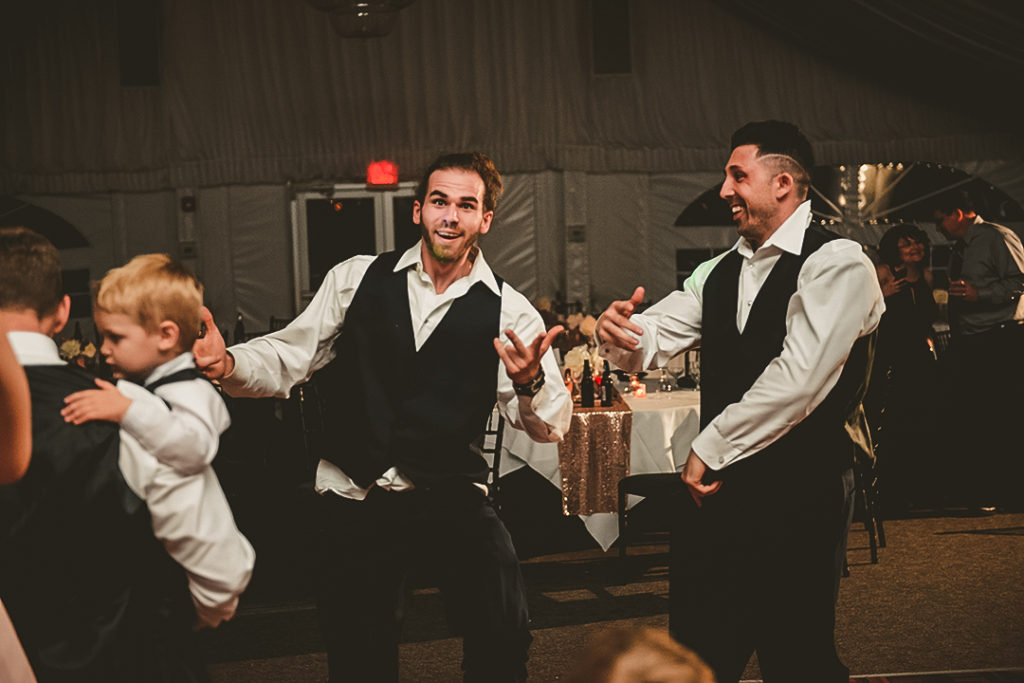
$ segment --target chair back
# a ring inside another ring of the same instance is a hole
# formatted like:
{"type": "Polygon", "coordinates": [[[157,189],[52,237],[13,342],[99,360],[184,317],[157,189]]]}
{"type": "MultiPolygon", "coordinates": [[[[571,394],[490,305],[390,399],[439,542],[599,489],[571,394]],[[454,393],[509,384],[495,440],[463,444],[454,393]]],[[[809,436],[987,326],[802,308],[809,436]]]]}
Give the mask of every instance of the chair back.
{"type": "Polygon", "coordinates": [[[501,453],[505,421],[504,417],[496,407],[488,419],[480,449],[486,459],[489,455],[488,493],[496,509],[500,514],[500,473],[501,453]]]}

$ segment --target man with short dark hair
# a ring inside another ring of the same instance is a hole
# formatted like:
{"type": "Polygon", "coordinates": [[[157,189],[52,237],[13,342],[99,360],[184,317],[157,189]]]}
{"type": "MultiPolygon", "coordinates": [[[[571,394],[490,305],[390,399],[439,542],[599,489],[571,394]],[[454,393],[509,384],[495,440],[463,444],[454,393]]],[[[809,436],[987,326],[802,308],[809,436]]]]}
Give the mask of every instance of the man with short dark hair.
{"type": "Polygon", "coordinates": [[[290,388],[316,372],[321,394],[327,396],[328,427],[314,486],[321,495],[321,559],[318,607],[331,680],[393,681],[398,679],[398,637],[404,579],[415,562],[436,571],[453,627],[463,639],[465,681],[523,681],[530,639],[525,594],[514,547],[486,492],[487,465],[476,448],[494,406],[537,441],[557,442],[568,428],[572,406],[549,346],[562,327],[545,332],[541,317],[527,299],[491,272],[476,241],[489,230],[503,185],[492,161],[481,153],[441,156],[428,167],[417,190],[412,219],[420,225],[422,239],[407,251],[355,257],[332,268],[309,306],[287,328],[227,349],[216,331],[196,345],[197,362],[233,396],[287,396],[290,388]]]}
{"type": "Polygon", "coordinates": [[[972,198],[965,190],[953,190],[937,197],[933,214],[938,229],[954,242],[949,265],[949,313],[951,336],[953,396],[949,423],[954,432],[953,483],[958,497],[976,511],[990,514],[995,506],[1019,506],[1019,484],[1023,471],[1018,425],[1024,408],[1024,277],[1024,247],[1019,236],[1007,227],[986,221],[976,211],[972,198]],[[959,470],[961,458],[970,455],[969,476],[959,470]]]}
{"type": "Polygon", "coordinates": [[[159,462],[114,423],[97,421],[73,426],[60,415],[66,395],[95,387],[93,376],[62,361],[52,337],[63,329],[70,311],[70,299],[62,291],[59,253],[44,237],[24,228],[0,228],[0,311],[11,345],[28,378],[32,405],[32,458],[24,478],[0,489],[0,594],[40,683],[48,681],[75,682],[206,681],[205,665],[192,633],[195,627],[214,626],[231,616],[252,572],[254,552],[237,527],[212,469],[185,478],[159,462]]]}
{"type": "Polygon", "coordinates": [[[683,286],[643,313],[635,313],[644,296],[640,286],[629,300],[613,302],[598,320],[601,354],[623,369],[637,370],[662,366],[679,351],[701,347],[701,432],[695,439],[681,475],[696,506],[674,534],[669,624],[674,636],[709,662],[720,682],[738,681],[754,650],[766,681],[846,683],[849,674],[837,656],[834,640],[834,597],[839,567],[836,561],[849,522],[844,516],[855,450],[868,442],[860,402],[866,385],[873,335],[885,306],[873,266],[858,244],[811,225],[809,171],[813,165],[810,144],[794,125],[777,120],[750,123],[735,132],[721,193],[730,206],[740,237],[734,248],[699,266],[683,286]]]}

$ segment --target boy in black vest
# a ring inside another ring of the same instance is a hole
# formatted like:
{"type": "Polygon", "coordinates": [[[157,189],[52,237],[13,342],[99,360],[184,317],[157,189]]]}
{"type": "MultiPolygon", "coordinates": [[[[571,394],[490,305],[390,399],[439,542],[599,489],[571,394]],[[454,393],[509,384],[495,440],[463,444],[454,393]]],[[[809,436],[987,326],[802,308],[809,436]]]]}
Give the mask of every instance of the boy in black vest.
{"type": "Polygon", "coordinates": [[[62,362],[52,338],[67,322],[71,300],[62,292],[60,263],[56,248],[41,236],[24,228],[0,229],[0,310],[11,344],[28,377],[32,404],[32,456],[27,473],[18,483],[0,487],[0,593],[39,681],[118,681],[206,681],[205,667],[193,637],[194,628],[230,618],[253,570],[253,549],[238,531],[217,479],[210,468],[185,478],[159,462],[112,422],[96,421],[72,426],[61,415],[66,395],[94,386],[92,375],[62,362]]]}
{"type": "Polygon", "coordinates": [[[670,629],[713,667],[720,682],[738,681],[755,649],[765,681],[847,682],[848,672],[836,654],[834,639],[834,594],[839,566],[835,559],[849,523],[844,514],[855,448],[866,441],[860,404],[870,362],[870,343],[885,305],[873,266],[858,244],[811,226],[809,171],[813,164],[810,144],[792,123],[766,121],[747,124],[734,133],[721,194],[730,206],[740,237],[733,249],[699,266],[683,287],[641,314],[634,313],[644,294],[640,286],[629,300],[613,302],[600,318],[597,331],[603,355],[622,368],[635,370],[664,366],[670,357],[688,348],[701,347],[701,432],[695,439],[681,475],[696,506],[680,534],[674,534],[670,629]],[[693,557],[685,566],[674,558],[693,557]]]}
{"type": "Polygon", "coordinates": [[[418,189],[412,219],[421,226],[422,240],[405,252],[355,257],[331,269],[310,305],[285,329],[226,350],[212,318],[205,319],[210,333],[194,347],[197,364],[235,396],[287,396],[291,387],[324,367],[317,384],[328,397],[329,430],[316,478],[316,490],[322,494],[322,558],[319,609],[331,680],[393,681],[398,679],[398,642],[403,580],[414,561],[435,570],[454,626],[464,640],[464,680],[495,682],[524,680],[530,639],[524,591],[514,547],[486,494],[486,461],[471,447],[481,436],[495,403],[513,426],[526,430],[536,441],[558,441],[567,429],[573,406],[548,347],[561,328],[545,331],[540,315],[523,296],[493,274],[476,243],[489,229],[503,184],[492,161],[480,153],[440,157],[427,170],[418,189]]]}
{"type": "Polygon", "coordinates": [[[108,272],[95,288],[94,315],[96,326],[103,339],[100,351],[114,376],[120,380],[116,386],[97,378],[97,388],[68,395],[63,413],[65,419],[76,424],[91,420],[115,421],[153,455],[183,476],[198,473],[210,464],[218,451],[220,435],[231,425],[227,406],[212,384],[196,370],[191,348],[199,335],[203,290],[197,279],[183,265],[164,254],[143,254],[108,272]]]}

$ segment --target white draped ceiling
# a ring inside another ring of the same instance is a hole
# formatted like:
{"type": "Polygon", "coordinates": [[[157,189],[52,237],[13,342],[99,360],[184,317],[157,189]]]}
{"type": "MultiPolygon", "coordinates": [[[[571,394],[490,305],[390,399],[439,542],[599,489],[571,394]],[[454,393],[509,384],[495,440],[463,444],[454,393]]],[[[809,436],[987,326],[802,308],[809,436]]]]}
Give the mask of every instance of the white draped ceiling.
{"type": "MultiPolygon", "coordinates": [[[[619,76],[592,74],[590,0],[417,0],[402,10],[392,34],[368,41],[336,36],[322,13],[300,0],[44,0],[8,4],[0,34],[0,195],[14,195],[53,211],[76,226],[93,246],[64,254],[70,267],[88,268],[94,276],[144,250],[185,254],[206,284],[208,301],[223,322],[242,310],[251,329],[263,329],[268,316],[291,315],[289,187],[306,183],[361,182],[367,162],[385,157],[398,162],[403,180],[413,180],[439,152],[478,147],[492,156],[509,181],[495,229],[484,242],[489,262],[531,298],[562,292],[600,304],[646,283],[650,296],[659,297],[675,287],[675,248],[722,246],[733,238],[730,228],[673,228],[674,219],[689,202],[720,180],[731,131],[748,120],[779,117],[799,123],[812,141],[820,164],[928,161],[952,165],[984,178],[1024,205],[1024,151],[1019,122],[1007,113],[1024,73],[1019,43],[1024,27],[1019,4],[945,0],[871,0],[749,2],[745,0],[629,0],[632,70],[619,76]],[[161,2],[160,84],[122,88],[119,78],[117,7],[127,2],[161,2]],[[186,190],[197,198],[195,224],[183,239],[176,195],[186,190]],[[586,224],[584,251],[567,243],[567,227],[582,222],[586,224]]],[[[879,231],[847,225],[847,233],[871,244],[879,231]]]]}
{"type": "MultiPolygon", "coordinates": [[[[401,11],[394,33],[374,40],[343,39],[333,32],[323,14],[301,0],[163,0],[162,82],[156,87],[120,87],[115,0],[48,0],[10,14],[4,44],[0,194],[120,191],[326,179],[361,180],[368,160],[394,158],[410,179],[440,150],[480,148],[490,152],[504,171],[666,172],[719,170],[731,131],[748,119],[781,118],[798,122],[814,142],[821,163],[902,160],[965,162],[1021,157],[1020,134],[993,126],[981,97],[975,113],[912,94],[913,87],[894,87],[868,70],[852,71],[815,57],[800,41],[782,39],[770,26],[743,19],[732,4],[701,0],[631,0],[632,74],[594,77],[590,65],[589,1],[574,0],[418,0],[401,11]]],[[[784,2],[773,19],[807,22],[784,2]]],[[[820,43],[831,27],[817,25],[815,39],[820,43]]],[[[1001,21],[1020,21],[1017,11],[1001,21]]]]}

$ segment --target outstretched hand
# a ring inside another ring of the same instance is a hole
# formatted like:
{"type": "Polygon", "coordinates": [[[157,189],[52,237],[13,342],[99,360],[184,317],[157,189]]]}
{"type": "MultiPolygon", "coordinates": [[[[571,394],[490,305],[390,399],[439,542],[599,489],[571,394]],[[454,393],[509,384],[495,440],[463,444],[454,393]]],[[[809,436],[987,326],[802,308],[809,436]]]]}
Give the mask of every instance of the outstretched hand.
{"type": "Polygon", "coordinates": [[[66,404],[61,413],[66,422],[78,425],[88,421],[100,420],[120,423],[131,404],[131,400],[122,394],[115,385],[102,379],[96,378],[95,382],[99,388],[72,393],[64,399],[66,404]]]}
{"type": "Polygon", "coordinates": [[[234,366],[232,357],[227,353],[225,341],[214,321],[212,312],[204,305],[201,309],[201,320],[205,327],[205,334],[194,342],[192,350],[198,370],[211,379],[219,379],[230,373],[234,366]]]}
{"type": "Polygon", "coordinates": [[[514,383],[523,384],[527,383],[539,374],[541,359],[543,355],[550,347],[555,338],[564,330],[563,326],[558,325],[553,327],[545,334],[538,335],[536,339],[528,345],[523,343],[511,329],[506,330],[506,335],[511,343],[505,346],[498,337],[493,340],[494,346],[500,358],[504,362],[507,374],[514,383]]]}
{"type": "Polygon", "coordinates": [[[604,342],[609,342],[620,348],[630,351],[636,350],[639,342],[629,331],[638,335],[643,335],[642,329],[629,320],[638,305],[642,303],[645,289],[641,286],[636,288],[632,296],[627,300],[613,301],[599,318],[597,326],[598,338],[604,342]]]}

